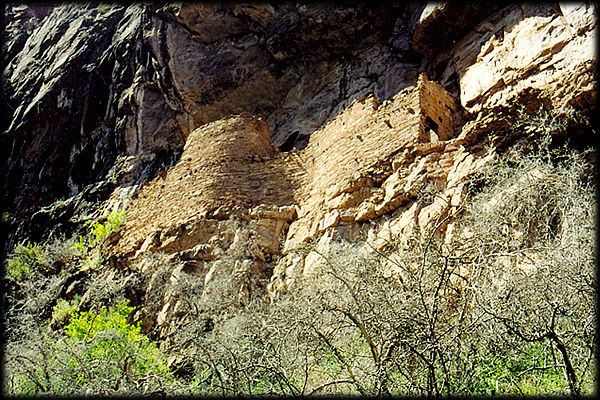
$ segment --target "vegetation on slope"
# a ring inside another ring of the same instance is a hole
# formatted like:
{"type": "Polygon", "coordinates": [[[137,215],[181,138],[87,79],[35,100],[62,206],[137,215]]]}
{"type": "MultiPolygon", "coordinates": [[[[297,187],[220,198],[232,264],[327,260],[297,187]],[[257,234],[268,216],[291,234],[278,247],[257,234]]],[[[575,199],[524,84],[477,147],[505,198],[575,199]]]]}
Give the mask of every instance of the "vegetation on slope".
{"type": "MultiPolygon", "coordinates": [[[[271,303],[262,297],[243,305],[224,295],[219,302],[206,303],[191,295],[187,313],[160,346],[141,334],[140,325],[131,323],[136,304],[128,305],[125,299],[136,299],[132,282],[143,277],[117,272],[98,282],[100,272],[110,269],[100,261],[91,268],[80,268],[101,246],[104,229],[94,229],[102,238],[19,245],[7,265],[5,376],[2,388],[9,394],[129,393],[202,394],[279,394],[302,395],[337,393],[427,395],[556,394],[588,395],[595,392],[596,316],[595,235],[596,203],[594,171],[590,152],[574,150],[556,143],[562,125],[546,114],[546,119],[520,121],[515,128],[525,133],[519,142],[478,171],[469,182],[470,198],[456,224],[456,234],[446,241],[416,235],[408,245],[391,241],[382,249],[363,243],[336,242],[328,253],[320,253],[313,244],[297,251],[321,257],[320,270],[304,277],[300,289],[271,303]],[[76,297],[83,289],[55,293],[59,281],[79,273],[89,274],[87,298],[76,297]],[[203,315],[209,310],[218,310],[223,319],[208,329],[203,315]]],[[[205,281],[191,277],[182,283],[191,294],[203,290],[205,281]]],[[[225,279],[220,289],[226,294],[233,284],[225,279]]],[[[156,268],[172,268],[164,259],[156,268]]],[[[423,196],[421,202],[430,202],[433,195],[423,196]]]]}

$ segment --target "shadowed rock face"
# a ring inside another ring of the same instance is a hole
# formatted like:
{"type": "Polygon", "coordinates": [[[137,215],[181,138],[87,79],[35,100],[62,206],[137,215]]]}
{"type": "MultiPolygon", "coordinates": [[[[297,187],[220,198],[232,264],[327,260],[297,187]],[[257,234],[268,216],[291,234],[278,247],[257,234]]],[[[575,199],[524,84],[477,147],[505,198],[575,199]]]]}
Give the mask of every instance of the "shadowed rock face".
{"type": "MultiPolygon", "coordinates": [[[[113,74],[126,74],[128,69],[119,67],[113,54],[116,46],[112,44],[113,38],[121,32],[118,21],[134,19],[134,10],[127,11],[121,7],[103,11],[75,6],[61,6],[55,8],[33,31],[18,54],[10,61],[4,73],[9,116],[5,140],[9,140],[7,171],[2,182],[7,194],[7,208],[18,218],[28,217],[40,207],[58,198],[64,199],[81,191],[86,184],[102,180],[115,160],[120,143],[111,130],[110,107],[115,93],[110,91],[113,74]]],[[[135,40],[131,33],[124,38],[123,42],[135,40]]]]}
{"type": "Polygon", "coordinates": [[[28,37],[39,25],[44,18],[52,12],[54,6],[50,5],[37,4],[31,5],[14,5],[4,4],[3,23],[3,46],[2,50],[3,56],[1,62],[2,70],[4,70],[8,61],[14,58],[22,49],[28,37]]]}
{"type": "Polygon", "coordinates": [[[442,2],[440,3],[429,3],[423,10],[419,18],[418,23],[412,37],[415,50],[427,57],[432,57],[450,48],[465,35],[471,31],[474,26],[485,18],[498,11],[502,7],[493,3],[460,4],[449,2],[442,2]]]}

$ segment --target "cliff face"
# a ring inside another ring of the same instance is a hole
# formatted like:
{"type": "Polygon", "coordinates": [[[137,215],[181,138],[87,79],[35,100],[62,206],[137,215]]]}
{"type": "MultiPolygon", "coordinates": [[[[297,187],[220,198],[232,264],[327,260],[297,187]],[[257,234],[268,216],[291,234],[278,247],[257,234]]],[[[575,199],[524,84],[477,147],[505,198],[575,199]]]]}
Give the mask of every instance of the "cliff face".
{"type": "MultiPolygon", "coordinates": [[[[453,235],[452,217],[465,199],[465,179],[495,154],[487,148],[503,147],[518,139],[509,134],[517,114],[572,109],[590,119],[595,98],[594,6],[568,3],[500,7],[450,4],[370,7],[322,5],[244,5],[90,6],[68,5],[45,9],[31,18],[32,32],[25,40],[16,30],[7,30],[5,93],[10,123],[4,132],[6,173],[3,178],[6,206],[15,219],[10,243],[27,238],[37,241],[50,231],[71,232],[87,220],[117,208],[127,208],[127,223],[106,244],[112,266],[146,272],[148,254],[162,252],[180,265],[171,276],[172,286],[181,274],[202,275],[208,283],[222,273],[253,276],[240,291],[245,296],[267,279],[271,297],[294,286],[294,277],[314,271],[316,258],[293,251],[313,240],[323,252],[334,237],[408,240],[413,233],[428,234],[432,221],[444,221],[434,232],[441,241],[453,235]],[[235,252],[235,262],[224,265],[220,259],[235,252]],[[416,201],[426,194],[433,195],[431,202],[416,201]],[[482,146],[491,132],[496,139],[482,146]]],[[[149,316],[161,326],[178,311],[180,293],[166,290],[158,314],[149,316]]],[[[564,133],[589,142],[584,123],[567,127],[564,133]]],[[[6,6],[7,21],[21,15],[18,7],[6,6]]]]}
{"type": "MultiPolygon", "coordinates": [[[[405,70],[414,71],[398,60],[390,62],[394,48],[386,43],[401,35],[394,32],[394,23],[404,11],[398,8],[284,7],[231,5],[223,6],[211,5],[107,7],[58,6],[34,29],[19,52],[11,51],[4,74],[8,113],[8,171],[3,187],[7,189],[7,205],[19,220],[30,216],[53,201],[80,195],[76,201],[67,201],[69,210],[38,213],[30,227],[23,226],[19,236],[26,236],[58,222],[66,223],[75,209],[81,215],[87,202],[100,200],[115,189],[114,167],[124,157],[135,157],[132,173],[118,182],[118,186],[138,184],[169,163],[169,157],[182,149],[188,134],[202,124],[245,111],[270,120],[274,145],[281,145],[294,131],[301,138],[323,123],[336,106],[345,107],[341,102],[369,91],[383,97],[393,94],[405,70]],[[376,52],[366,57],[351,57],[370,47],[376,52]]],[[[9,50],[16,47],[22,36],[14,35],[7,40],[9,50]]],[[[7,6],[7,18],[15,7],[7,6]]]]}

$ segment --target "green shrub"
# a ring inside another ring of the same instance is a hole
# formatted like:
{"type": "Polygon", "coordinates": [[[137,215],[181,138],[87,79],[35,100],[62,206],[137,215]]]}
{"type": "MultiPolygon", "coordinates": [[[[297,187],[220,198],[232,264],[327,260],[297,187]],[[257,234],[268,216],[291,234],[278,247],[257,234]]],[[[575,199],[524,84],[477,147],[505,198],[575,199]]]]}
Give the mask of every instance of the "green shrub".
{"type": "Polygon", "coordinates": [[[19,244],[14,248],[12,257],[8,259],[7,268],[7,275],[8,279],[19,282],[30,277],[34,273],[47,267],[49,263],[47,255],[43,247],[35,243],[28,243],[24,244],[19,244]]]}
{"type": "Polygon", "coordinates": [[[111,233],[117,230],[118,227],[122,225],[125,221],[125,210],[117,210],[110,213],[107,217],[107,221],[104,225],[96,221],[92,226],[91,232],[92,234],[92,241],[91,245],[94,246],[100,243],[111,233]]]}
{"type": "Polygon", "coordinates": [[[83,254],[87,252],[88,248],[88,241],[86,236],[80,235],[77,238],[77,242],[73,245],[73,249],[77,251],[78,253],[83,254]]]}
{"type": "Polygon", "coordinates": [[[101,265],[103,261],[103,257],[101,252],[99,246],[110,234],[118,229],[125,221],[125,210],[117,210],[112,212],[107,216],[107,220],[104,224],[97,221],[93,223],[87,235],[82,235],[78,236],[77,241],[73,246],[76,251],[85,257],[81,266],[81,270],[95,269],[101,265]]]}
{"type": "Polygon", "coordinates": [[[57,304],[53,307],[52,316],[52,322],[62,324],[68,322],[68,319],[76,312],[78,304],[81,298],[81,295],[75,295],[74,299],[70,301],[63,299],[58,299],[57,304]]]}
{"type": "Polygon", "coordinates": [[[90,255],[85,258],[82,265],[81,266],[80,270],[83,271],[91,269],[95,269],[99,267],[102,263],[104,259],[101,253],[98,249],[95,249],[90,255]]]}
{"type": "Polygon", "coordinates": [[[72,302],[61,301],[54,309],[53,315],[56,319],[69,317],[69,321],[64,329],[65,334],[58,337],[56,333],[40,329],[38,334],[18,346],[11,345],[8,350],[8,369],[11,382],[4,387],[12,394],[27,395],[44,393],[62,395],[88,393],[112,394],[117,393],[150,393],[159,391],[167,385],[174,382],[169,372],[165,357],[155,344],[140,332],[139,324],[133,325],[127,321],[133,309],[124,301],[119,302],[116,306],[102,309],[97,313],[87,311],[83,312],[76,311],[77,298],[72,302]]]}
{"type": "Polygon", "coordinates": [[[102,3],[97,6],[97,8],[98,12],[103,13],[108,11],[112,9],[112,5],[103,3],[102,3]]]}
{"type": "Polygon", "coordinates": [[[155,344],[142,334],[139,324],[133,325],[128,323],[128,318],[133,309],[124,302],[120,302],[115,307],[101,310],[98,314],[90,312],[74,312],[69,323],[65,328],[65,332],[72,339],[86,342],[90,344],[86,350],[86,360],[106,361],[105,367],[121,368],[124,361],[129,358],[129,368],[136,374],[144,374],[152,371],[160,375],[166,375],[168,371],[165,361],[155,344]]]}
{"type": "Polygon", "coordinates": [[[107,217],[107,221],[103,224],[97,221],[93,223],[88,234],[84,236],[82,235],[78,236],[77,242],[74,247],[79,253],[84,254],[95,248],[105,240],[110,234],[118,229],[125,221],[125,210],[117,210],[110,213],[107,217]]]}

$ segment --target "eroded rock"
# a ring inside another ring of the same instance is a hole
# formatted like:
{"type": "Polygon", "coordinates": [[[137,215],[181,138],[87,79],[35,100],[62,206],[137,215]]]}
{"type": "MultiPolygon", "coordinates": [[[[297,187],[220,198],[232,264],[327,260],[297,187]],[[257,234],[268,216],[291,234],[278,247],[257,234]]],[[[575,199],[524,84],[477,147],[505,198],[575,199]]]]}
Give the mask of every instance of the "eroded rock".
{"type": "Polygon", "coordinates": [[[460,100],[463,107],[471,114],[489,114],[507,108],[513,111],[520,105],[532,111],[543,105],[549,109],[570,106],[589,111],[595,99],[595,81],[593,77],[596,61],[594,42],[595,38],[593,13],[595,8],[591,5],[572,8],[562,6],[566,16],[551,5],[540,4],[507,7],[481,23],[451,49],[452,56],[443,75],[442,82],[457,77],[460,87],[460,100]]]}

